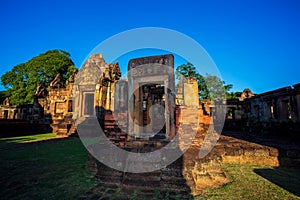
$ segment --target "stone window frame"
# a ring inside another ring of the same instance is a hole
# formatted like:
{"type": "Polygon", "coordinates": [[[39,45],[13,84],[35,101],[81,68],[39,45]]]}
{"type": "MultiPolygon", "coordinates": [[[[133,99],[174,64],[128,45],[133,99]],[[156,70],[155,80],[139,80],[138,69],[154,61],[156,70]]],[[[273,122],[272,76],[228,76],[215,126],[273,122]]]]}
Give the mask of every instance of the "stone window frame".
{"type": "Polygon", "coordinates": [[[64,108],[61,109],[61,108],[58,109],[63,111],[61,112],[57,112],[58,107],[57,109],[58,105],[61,105],[65,103],[64,101],[56,101],[55,104],[54,113],[57,114],[63,114],[64,112],[64,108]]]}

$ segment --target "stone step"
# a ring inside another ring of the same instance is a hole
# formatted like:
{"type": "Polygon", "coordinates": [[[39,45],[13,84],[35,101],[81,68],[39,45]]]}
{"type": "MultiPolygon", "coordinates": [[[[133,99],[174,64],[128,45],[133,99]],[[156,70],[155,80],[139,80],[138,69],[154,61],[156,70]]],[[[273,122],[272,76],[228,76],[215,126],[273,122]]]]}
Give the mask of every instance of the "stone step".
{"type": "Polygon", "coordinates": [[[104,124],[106,126],[117,126],[117,123],[114,121],[105,121],[104,124]]]}
{"type": "Polygon", "coordinates": [[[166,176],[161,176],[161,183],[165,186],[172,187],[176,186],[176,188],[178,187],[182,187],[186,185],[186,179],[185,181],[184,177],[167,176],[166,176]]]}
{"type": "Polygon", "coordinates": [[[123,185],[140,186],[150,186],[151,184],[151,187],[160,187],[160,181],[161,181],[160,177],[148,176],[150,177],[141,177],[143,176],[137,177],[128,177],[128,176],[123,179],[123,185]]]}
{"type": "Polygon", "coordinates": [[[124,180],[123,182],[123,186],[127,187],[125,186],[141,187],[145,187],[149,186],[154,187],[160,187],[160,181],[147,181],[131,180],[124,180]]]}
{"type": "Polygon", "coordinates": [[[115,123],[104,123],[104,126],[107,127],[118,127],[118,124],[114,122],[115,123]]]}
{"type": "Polygon", "coordinates": [[[104,130],[111,132],[121,132],[121,129],[118,127],[106,127],[105,125],[104,130]]]}
{"type": "Polygon", "coordinates": [[[180,200],[194,199],[192,195],[191,196],[189,190],[182,190],[184,189],[176,190],[172,190],[161,188],[154,188],[150,186],[136,186],[124,185],[120,186],[119,184],[111,183],[113,184],[108,184],[102,185],[104,184],[100,183],[94,187],[78,199],[81,199],[79,200],[90,199],[115,199],[119,200],[136,199],[150,200],[155,199],[182,199],[180,200]],[[111,195],[114,194],[113,196],[111,195]]]}
{"type": "Polygon", "coordinates": [[[128,135],[123,132],[116,131],[112,131],[104,130],[104,133],[108,133],[110,135],[123,136],[125,136],[128,135]]]}
{"type": "Polygon", "coordinates": [[[122,177],[114,176],[108,176],[103,175],[99,176],[96,178],[98,182],[103,183],[101,184],[112,183],[121,184],[122,182],[122,177]]]}
{"type": "Polygon", "coordinates": [[[123,132],[115,131],[116,130],[112,131],[104,130],[104,133],[108,133],[109,135],[122,136],[127,136],[127,134],[123,132]]]}
{"type": "Polygon", "coordinates": [[[115,119],[113,115],[107,115],[104,117],[104,121],[115,121],[115,119]]]}

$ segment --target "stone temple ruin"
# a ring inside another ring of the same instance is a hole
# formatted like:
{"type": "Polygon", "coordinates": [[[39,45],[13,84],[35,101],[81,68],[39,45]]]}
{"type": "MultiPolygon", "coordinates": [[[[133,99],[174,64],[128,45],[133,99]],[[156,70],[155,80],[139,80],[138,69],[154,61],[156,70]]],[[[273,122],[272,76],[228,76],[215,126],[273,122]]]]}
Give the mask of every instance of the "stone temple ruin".
{"type": "MultiPolygon", "coordinates": [[[[245,89],[239,99],[227,99],[227,111],[225,128],[232,129],[240,129],[253,131],[282,132],[288,127],[289,132],[296,133],[299,131],[300,118],[300,83],[292,87],[290,86],[271,91],[258,95],[254,95],[249,89],[245,89]]],[[[51,126],[52,132],[58,135],[68,136],[76,132],[73,120],[74,106],[73,98],[74,88],[74,81],[78,71],[76,70],[66,83],[62,83],[58,74],[47,89],[42,83],[37,89],[33,104],[29,104],[18,106],[11,106],[7,97],[0,107],[0,119],[11,119],[27,122],[31,124],[47,124],[51,126]]],[[[102,109],[114,111],[115,104],[117,110],[124,110],[127,106],[126,102],[127,96],[122,92],[128,89],[128,80],[120,80],[120,71],[118,63],[112,64],[106,64],[101,54],[94,54],[84,64],[82,68],[98,67],[99,72],[99,76],[96,81],[96,89],[91,94],[83,97],[90,98],[95,98],[95,105],[98,109],[102,109]],[[118,98],[118,102],[113,101],[118,98]]],[[[193,105],[198,107],[200,124],[211,124],[215,108],[214,103],[208,100],[200,100],[194,101],[191,95],[184,95],[183,91],[187,91],[191,86],[193,91],[197,91],[197,83],[191,79],[185,79],[180,82],[180,87],[177,87],[175,100],[174,106],[183,105],[193,105]]],[[[166,88],[157,86],[167,84],[164,80],[157,84],[145,84],[142,89],[144,98],[166,88]],[[155,90],[151,89],[152,94],[148,94],[149,88],[158,87],[155,90]]],[[[172,123],[179,123],[180,116],[177,108],[176,111],[175,119],[166,119],[174,122],[168,123],[166,128],[174,135],[174,126],[172,123]]],[[[144,63],[136,59],[132,59],[129,64],[128,69],[131,70],[136,63],[134,62],[144,63]]],[[[133,117],[137,120],[142,120],[142,114],[137,111],[133,117]]],[[[139,78],[133,78],[137,75],[132,74],[129,82],[135,80],[135,84],[139,84],[139,78]]],[[[145,118],[144,122],[139,121],[138,124],[144,123],[145,124],[149,123],[149,119],[145,118]]],[[[97,112],[98,118],[104,118],[102,112],[97,112]]],[[[129,123],[130,132],[135,131],[134,123],[132,127],[129,123]]],[[[161,96],[155,101],[164,101],[165,96],[161,96]]],[[[144,106],[152,107],[147,102],[143,100],[144,106]]],[[[173,107],[165,106],[166,112],[173,107]]],[[[174,77],[170,77],[169,81],[173,81],[174,77]]],[[[175,87],[170,84],[165,87],[175,87]]],[[[135,104],[143,103],[142,101],[133,103],[135,104]]],[[[154,58],[159,62],[159,57],[154,58]]],[[[88,110],[83,112],[89,113],[88,110]]]]}
{"type": "Polygon", "coordinates": [[[245,89],[239,99],[227,99],[227,121],[224,128],[231,129],[243,129],[247,131],[254,132],[263,132],[296,135],[298,135],[300,131],[300,83],[293,85],[293,88],[289,86],[272,91],[266,92],[258,95],[254,95],[249,89],[245,89]]]}
{"type": "MultiPolygon", "coordinates": [[[[114,185],[121,185],[131,188],[141,188],[147,190],[149,186],[163,190],[186,192],[197,194],[203,187],[217,187],[230,181],[221,168],[221,162],[227,161],[232,162],[237,158],[250,163],[254,160],[260,164],[271,164],[275,166],[279,164],[278,159],[279,152],[275,149],[258,146],[259,151],[252,155],[245,147],[241,148],[236,141],[232,141],[232,148],[218,144],[206,157],[200,159],[198,154],[210,125],[218,121],[216,114],[218,108],[214,102],[207,100],[199,100],[197,80],[191,78],[181,79],[177,87],[175,87],[174,72],[174,59],[173,55],[152,56],[130,60],[128,64],[128,76],[126,80],[121,79],[120,69],[118,63],[106,63],[100,53],[90,56],[79,71],[75,71],[65,85],[58,74],[47,89],[42,83],[37,89],[33,105],[25,105],[17,107],[9,105],[9,99],[5,100],[4,104],[0,106],[0,118],[25,121],[37,127],[49,125],[54,133],[61,136],[68,136],[76,132],[74,118],[79,119],[78,125],[87,131],[87,139],[98,133],[98,129],[88,120],[97,119],[106,137],[116,146],[129,152],[138,152],[142,153],[151,152],[166,146],[177,137],[179,147],[186,152],[172,164],[153,172],[137,174],[128,172],[122,172],[111,168],[98,161],[90,153],[87,165],[88,170],[92,170],[101,184],[114,185]],[[192,141],[187,147],[185,141],[192,141]],[[265,156],[262,160],[260,156],[265,156]]],[[[292,134],[300,133],[300,83],[291,87],[287,87],[258,95],[254,95],[249,89],[245,89],[239,99],[227,99],[227,105],[225,129],[229,130],[260,131],[273,133],[288,130],[292,134]]],[[[148,160],[146,164],[151,167],[161,162],[163,158],[159,156],[158,160],[148,160]]],[[[107,151],[105,156],[112,157],[111,152],[107,151]]]]}
{"type": "Polygon", "coordinates": [[[174,191],[187,195],[191,192],[196,194],[199,189],[209,186],[218,186],[228,182],[228,178],[221,168],[220,160],[212,155],[200,160],[198,154],[205,135],[198,131],[199,124],[201,124],[200,129],[205,130],[212,122],[212,116],[200,114],[202,109],[208,109],[213,104],[205,104],[200,108],[198,104],[198,87],[195,79],[188,78],[179,82],[177,97],[175,91],[174,68],[174,59],[173,55],[154,56],[129,60],[127,80],[120,80],[118,64],[111,64],[107,71],[103,70],[100,63],[105,63],[100,55],[92,57],[84,64],[75,81],[75,110],[74,114],[78,120],[77,125],[80,137],[90,142],[87,146],[90,153],[87,168],[95,173],[96,177],[102,185],[120,185],[130,188],[137,188],[153,190],[157,188],[163,191],[174,191]],[[116,146],[129,152],[136,153],[148,153],[164,148],[163,153],[140,162],[136,158],[125,155],[119,155],[113,151],[113,147],[105,143],[105,139],[91,143],[91,139],[101,137],[95,121],[95,115],[99,122],[106,138],[116,146]],[[97,152],[101,152],[99,160],[103,159],[114,160],[107,165],[118,163],[118,169],[111,168],[93,158],[97,152]],[[138,171],[129,170],[136,164],[150,170],[139,174],[133,173],[138,171]],[[179,157],[170,165],[165,164],[168,155],[180,153],[179,157]],[[174,140],[179,141],[173,144],[177,147],[168,146],[174,140]],[[101,143],[106,146],[102,148],[97,147],[101,143]],[[122,158],[125,162],[118,161],[118,156],[122,158]],[[183,157],[181,151],[187,150],[183,157]],[[191,149],[186,141],[190,141],[191,149]],[[196,134],[196,139],[192,140],[196,134]]]}

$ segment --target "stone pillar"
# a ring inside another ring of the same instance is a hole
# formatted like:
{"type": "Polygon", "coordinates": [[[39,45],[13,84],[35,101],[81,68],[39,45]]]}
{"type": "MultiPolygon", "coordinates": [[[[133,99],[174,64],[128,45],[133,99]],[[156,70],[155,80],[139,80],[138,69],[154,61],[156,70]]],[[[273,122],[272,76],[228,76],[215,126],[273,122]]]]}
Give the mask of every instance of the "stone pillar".
{"type": "Polygon", "coordinates": [[[199,106],[198,93],[198,88],[197,79],[195,78],[189,78],[188,76],[184,82],[183,99],[184,97],[184,105],[189,106],[193,106],[197,107],[199,106]]]}
{"type": "Polygon", "coordinates": [[[108,82],[107,92],[106,95],[106,99],[105,108],[106,110],[110,110],[111,95],[111,82],[108,82]]]}
{"type": "Polygon", "coordinates": [[[110,101],[110,110],[113,111],[114,111],[114,106],[115,92],[115,82],[113,82],[112,84],[111,82],[111,87],[110,92],[111,90],[110,101]]]}
{"type": "Polygon", "coordinates": [[[114,84],[113,100],[112,104],[114,104],[114,110],[119,111],[123,111],[127,110],[127,101],[128,103],[127,94],[127,82],[125,80],[121,80],[115,83],[114,84]]]}
{"type": "Polygon", "coordinates": [[[297,121],[298,122],[300,123],[300,82],[299,84],[293,85],[294,89],[295,101],[296,106],[294,107],[296,107],[296,111],[297,121]]]}

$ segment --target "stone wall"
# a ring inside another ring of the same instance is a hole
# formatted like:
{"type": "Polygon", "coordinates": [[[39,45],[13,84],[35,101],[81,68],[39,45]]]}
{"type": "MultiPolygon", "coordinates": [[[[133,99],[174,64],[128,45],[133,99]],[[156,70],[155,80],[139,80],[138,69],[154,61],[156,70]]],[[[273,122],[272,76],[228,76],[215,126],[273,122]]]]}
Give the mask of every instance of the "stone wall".
{"type": "MultiPolygon", "coordinates": [[[[69,83],[65,88],[54,87],[50,87],[49,90],[49,95],[47,99],[47,103],[44,107],[45,116],[50,120],[51,120],[51,127],[53,128],[53,132],[57,134],[58,135],[62,135],[66,136],[75,133],[75,126],[72,117],[73,106],[72,97],[73,84],[69,83]]],[[[40,99],[40,102],[46,100],[44,99],[40,99]]]]}
{"type": "MultiPolygon", "coordinates": [[[[249,131],[260,132],[280,133],[296,135],[300,130],[300,118],[299,111],[300,99],[299,95],[300,91],[299,87],[300,83],[291,87],[286,87],[256,95],[257,96],[248,95],[248,98],[242,98],[234,100],[227,100],[227,118],[225,126],[225,129],[240,129],[249,131]]],[[[245,97],[244,93],[241,95],[245,97]]]]}
{"type": "Polygon", "coordinates": [[[17,119],[0,119],[0,137],[15,137],[19,136],[30,135],[46,133],[50,133],[52,130],[52,129],[49,124],[47,124],[31,123],[30,121],[17,119]]]}
{"type": "Polygon", "coordinates": [[[85,62],[80,73],[78,78],[77,76],[78,70],[75,70],[66,82],[63,82],[60,74],[55,77],[48,88],[46,88],[43,82],[38,86],[34,98],[34,103],[18,106],[18,107],[9,105],[9,101],[8,97],[0,108],[0,119],[13,119],[24,120],[29,123],[51,125],[52,131],[54,133],[61,136],[67,136],[75,133],[76,130],[73,117],[78,117],[96,115],[103,120],[104,112],[114,109],[114,89],[116,81],[120,79],[120,71],[118,63],[112,64],[106,64],[101,54],[94,54],[85,62]],[[75,86],[80,90],[81,105],[73,103],[75,93],[77,94],[75,86]],[[85,97],[89,94],[93,95],[92,103],[89,107],[90,111],[86,110],[85,97]],[[77,115],[78,116],[74,116],[74,110],[77,115]],[[78,82],[76,86],[75,80],[78,82]],[[89,87],[89,91],[85,90],[89,87]]]}
{"type": "Polygon", "coordinates": [[[18,110],[16,106],[2,105],[0,105],[0,119],[19,119],[18,110]]]}

